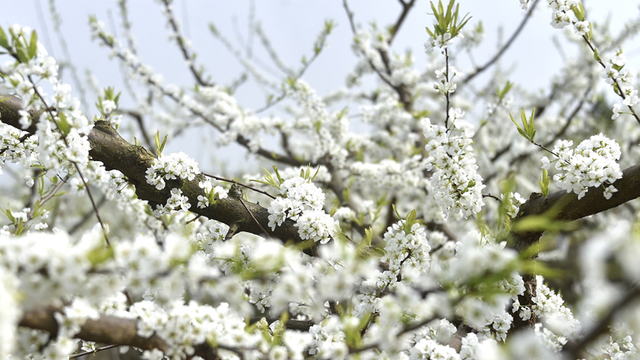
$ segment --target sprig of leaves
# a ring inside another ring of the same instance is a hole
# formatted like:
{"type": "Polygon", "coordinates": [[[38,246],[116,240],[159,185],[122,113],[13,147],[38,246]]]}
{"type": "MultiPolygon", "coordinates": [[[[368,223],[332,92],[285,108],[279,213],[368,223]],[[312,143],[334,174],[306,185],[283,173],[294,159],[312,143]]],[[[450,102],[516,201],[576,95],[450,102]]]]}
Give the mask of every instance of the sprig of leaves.
{"type": "Polygon", "coordinates": [[[434,38],[449,33],[452,38],[456,37],[462,29],[471,18],[468,13],[459,21],[459,5],[455,4],[455,0],[450,0],[445,13],[445,11],[441,0],[439,0],[437,10],[432,1],[431,6],[433,14],[437,21],[434,25],[433,31],[426,27],[426,31],[434,38]],[[455,6],[455,11],[453,11],[454,4],[455,6]]]}
{"type": "Polygon", "coordinates": [[[529,141],[534,143],[534,137],[536,133],[534,122],[535,107],[531,110],[531,114],[528,119],[523,108],[521,111],[521,116],[522,126],[519,125],[510,113],[510,117],[513,122],[517,127],[519,133],[529,141]]]}
{"type": "Polygon", "coordinates": [[[160,135],[158,130],[155,135],[156,155],[157,153],[157,155],[159,159],[162,155],[162,152],[165,146],[168,139],[168,135],[165,135],[164,139],[163,139],[161,143],[160,139],[160,135]]]}

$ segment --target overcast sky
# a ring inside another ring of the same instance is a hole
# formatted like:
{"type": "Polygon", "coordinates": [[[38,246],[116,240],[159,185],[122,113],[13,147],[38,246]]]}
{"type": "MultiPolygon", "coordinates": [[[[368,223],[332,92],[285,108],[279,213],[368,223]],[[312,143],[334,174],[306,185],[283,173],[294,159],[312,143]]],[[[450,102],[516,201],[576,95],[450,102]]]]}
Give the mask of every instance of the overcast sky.
{"type": "MultiPolygon", "coordinates": [[[[311,56],[313,43],[325,19],[334,19],[338,26],[329,40],[331,45],[303,77],[321,94],[344,86],[346,77],[356,60],[350,49],[352,34],[341,0],[256,0],[255,5],[255,18],[259,20],[282,59],[288,64],[298,65],[303,55],[311,56]]],[[[242,49],[241,38],[246,40],[250,3],[246,0],[174,0],[174,8],[178,18],[182,20],[184,32],[192,41],[194,50],[199,54],[197,65],[203,65],[215,83],[228,84],[242,72],[242,68],[233,57],[209,32],[209,22],[213,24],[238,47],[242,49]]],[[[91,40],[88,22],[89,15],[95,15],[106,24],[108,29],[121,35],[119,12],[116,1],[86,1],[56,0],[55,4],[62,18],[62,33],[68,45],[71,59],[80,70],[89,69],[99,78],[101,87],[114,86],[118,91],[123,88],[120,72],[116,62],[107,58],[108,51],[91,40]]],[[[530,89],[544,88],[553,74],[557,73],[562,63],[561,54],[553,47],[552,36],[561,37],[562,33],[549,25],[551,13],[543,0],[529,24],[516,43],[504,57],[502,64],[506,67],[516,65],[511,80],[530,89]]],[[[150,0],[134,0],[128,2],[130,17],[142,60],[164,75],[166,82],[187,86],[194,83],[174,44],[167,41],[168,32],[158,4],[150,0]]],[[[472,14],[471,26],[481,20],[485,27],[486,39],[475,55],[475,62],[483,64],[495,51],[500,26],[506,39],[515,30],[524,15],[517,0],[459,0],[461,12],[472,14]]],[[[4,27],[15,23],[37,29],[41,41],[59,61],[64,58],[57,35],[53,31],[48,0],[0,0],[0,24],[4,27]]],[[[426,37],[425,26],[431,26],[432,22],[428,1],[419,0],[403,26],[392,48],[399,52],[412,48],[418,64],[424,64],[423,47],[426,37]]],[[[355,15],[356,22],[366,25],[374,21],[383,27],[394,23],[402,8],[396,0],[352,0],[348,2],[355,15]]],[[[615,29],[621,29],[627,19],[638,16],[638,1],[587,0],[588,19],[602,22],[609,15],[615,29]]],[[[239,90],[236,97],[241,105],[251,108],[262,107],[266,95],[253,85],[239,90]]],[[[194,141],[177,143],[170,151],[185,151],[197,159],[201,159],[203,149],[194,141]]],[[[630,42],[631,47],[624,49],[630,64],[640,70],[640,46],[632,46],[635,42],[630,42]]],[[[469,66],[468,57],[460,56],[462,70],[469,66]]],[[[72,83],[68,76],[64,82],[72,83]]],[[[264,56],[257,52],[254,57],[264,56]]],[[[564,51],[574,51],[568,47],[564,51]]]]}

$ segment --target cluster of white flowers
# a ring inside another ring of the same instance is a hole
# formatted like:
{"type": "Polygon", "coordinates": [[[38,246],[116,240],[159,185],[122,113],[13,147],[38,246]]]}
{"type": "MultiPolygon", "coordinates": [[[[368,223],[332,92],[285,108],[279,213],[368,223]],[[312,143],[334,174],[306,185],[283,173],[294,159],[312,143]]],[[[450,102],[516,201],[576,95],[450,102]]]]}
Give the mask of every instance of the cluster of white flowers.
{"type": "Polygon", "coordinates": [[[406,276],[409,272],[424,272],[428,270],[430,262],[430,258],[429,253],[431,249],[427,241],[425,229],[418,223],[414,223],[408,232],[405,228],[406,224],[406,220],[401,220],[388,228],[384,235],[384,240],[385,244],[384,249],[385,253],[380,260],[388,263],[389,271],[396,275],[402,274],[406,276]]]}
{"type": "MultiPolygon", "coordinates": [[[[623,105],[630,107],[632,107],[640,103],[640,99],[638,96],[638,92],[634,85],[637,75],[636,70],[630,66],[626,66],[627,62],[626,57],[620,50],[613,58],[609,59],[601,76],[609,84],[613,86],[617,86],[616,91],[618,91],[624,95],[623,105]]],[[[613,110],[612,121],[618,118],[621,112],[620,105],[618,102],[613,105],[613,110]]]]}
{"type": "Polygon", "coordinates": [[[173,187],[170,191],[171,196],[167,199],[167,203],[163,205],[161,204],[156,205],[156,207],[153,211],[154,216],[159,217],[166,214],[170,214],[177,211],[188,211],[191,206],[188,197],[182,194],[182,190],[173,187]]]}
{"type": "Polygon", "coordinates": [[[423,130],[427,143],[425,147],[428,154],[426,170],[434,172],[430,180],[432,188],[435,192],[434,196],[446,216],[459,216],[468,217],[479,212],[484,204],[481,191],[484,187],[481,177],[478,173],[475,158],[471,147],[473,131],[470,125],[460,119],[464,113],[450,109],[451,122],[450,129],[437,125],[431,125],[429,118],[423,119],[423,130]]]}
{"type": "Polygon", "coordinates": [[[529,305],[520,304],[517,298],[515,298],[512,307],[512,312],[524,320],[529,320],[533,314],[534,314],[544,322],[544,326],[540,323],[536,325],[536,335],[542,339],[545,343],[546,347],[558,351],[566,344],[568,340],[575,340],[579,335],[582,327],[579,321],[575,319],[570,309],[565,306],[563,299],[547,286],[544,283],[544,279],[540,276],[536,276],[536,293],[532,300],[533,304],[529,305]]]}
{"type": "Polygon", "coordinates": [[[30,166],[36,161],[30,156],[34,144],[37,140],[38,162],[46,168],[56,171],[65,166],[67,161],[73,161],[81,167],[86,166],[89,160],[88,154],[89,146],[86,136],[93,126],[81,111],[79,99],[71,97],[71,86],[61,83],[57,79],[58,65],[39,42],[31,44],[25,39],[33,39],[31,28],[14,25],[10,30],[14,35],[8,43],[7,50],[13,52],[27,48],[32,48],[36,50],[29,59],[15,57],[0,66],[0,71],[4,74],[0,83],[0,95],[17,95],[21,98],[22,106],[20,124],[26,130],[33,122],[37,121],[37,136],[22,145],[12,144],[13,132],[2,132],[3,145],[13,150],[9,152],[19,153],[23,152],[29,161],[23,161],[23,165],[30,166]],[[47,108],[52,110],[42,112],[40,118],[33,119],[28,111],[47,108]],[[47,82],[54,90],[54,96],[48,96],[44,92],[43,86],[47,82]]]}
{"type": "MultiPolygon", "coordinates": [[[[420,134],[414,130],[419,127],[419,120],[413,117],[409,112],[405,111],[396,93],[383,90],[378,96],[377,103],[360,105],[360,120],[372,128],[369,132],[361,134],[353,133],[349,134],[347,140],[347,148],[350,152],[362,154],[362,165],[375,164],[386,164],[392,158],[398,163],[404,163],[415,154],[415,144],[420,141],[420,134]]],[[[379,170],[383,170],[379,175],[384,175],[384,166],[379,170]]],[[[370,180],[366,175],[363,180],[370,180]]],[[[352,171],[357,170],[352,167],[352,171]]]]}
{"type": "Polygon", "coordinates": [[[299,234],[303,240],[309,239],[316,242],[325,243],[335,236],[339,230],[339,223],[323,210],[325,195],[321,190],[308,180],[301,177],[296,177],[284,181],[280,186],[280,192],[281,196],[272,201],[268,209],[269,215],[269,227],[273,230],[287,219],[295,220],[299,234]]]}
{"type": "Polygon", "coordinates": [[[214,186],[208,178],[207,180],[199,182],[199,187],[205,191],[206,195],[198,195],[197,199],[198,201],[197,208],[204,208],[208,207],[211,203],[210,198],[214,200],[228,198],[228,191],[220,186],[214,186]]]}
{"type": "Polygon", "coordinates": [[[447,32],[439,36],[429,37],[427,41],[424,45],[425,51],[426,53],[430,53],[434,51],[434,49],[439,48],[443,52],[451,45],[456,38],[461,38],[464,36],[460,32],[456,37],[452,38],[450,33],[447,32]]]}
{"type": "Polygon", "coordinates": [[[345,339],[345,334],[342,330],[342,324],[338,317],[334,316],[330,316],[320,325],[314,325],[309,329],[309,333],[312,337],[309,353],[319,358],[330,359],[345,359],[349,352],[349,350],[344,341],[345,339]]]}
{"type": "MultiPolygon", "coordinates": [[[[165,309],[150,301],[141,301],[132,306],[131,313],[139,317],[138,328],[138,336],[149,337],[155,333],[166,341],[170,346],[171,351],[164,356],[175,356],[194,355],[194,346],[207,341],[215,341],[226,346],[242,348],[253,348],[261,342],[261,335],[259,331],[248,332],[243,318],[232,311],[226,302],[214,307],[207,305],[198,305],[194,300],[185,305],[181,299],[170,303],[165,309]]],[[[220,356],[227,358],[231,353],[220,349],[220,356]]],[[[158,359],[163,357],[160,351],[158,359]]]]}
{"type": "Polygon", "coordinates": [[[21,162],[26,169],[37,162],[37,153],[35,152],[37,145],[37,136],[30,136],[25,132],[10,126],[1,123],[0,128],[0,174],[2,174],[2,170],[7,162],[12,163],[21,162]]]}
{"type": "Polygon", "coordinates": [[[194,180],[196,175],[200,173],[198,163],[186,154],[182,152],[178,152],[162,156],[154,159],[153,165],[146,170],[146,179],[147,183],[156,187],[156,189],[160,190],[164,189],[166,185],[165,180],[175,180],[179,179],[194,180]]]}
{"type": "Polygon", "coordinates": [[[90,304],[86,299],[76,297],[70,305],[64,307],[63,312],[56,312],[54,316],[59,326],[58,336],[62,337],[71,338],[80,331],[80,327],[85,324],[86,320],[91,319],[96,320],[99,318],[99,314],[95,307],[90,304]]]}
{"type": "Polygon", "coordinates": [[[574,31],[580,35],[584,35],[590,31],[590,24],[587,20],[579,21],[575,17],[572,7],[580,7],[580,0],[547,0],[549,6],[552,10],[552,20],[550,24],[555,28],[562,29],[568,25],[573,25],[574,31]]]}
{"type": "Polygon", "coordinates": [[[353,175],[358,176],[360,181],[382,187],[395,188],[415,187],[419,184],[423,176],[422,171],[425,165],[418,154],[413,157],[406,159],[400,163],[394,160],[388,159],[384,159],[376,164],[368,162],[356,162],[351,165],[353,175]]]}
{"type": "Polygon", "coordinates": [[[569,140],[561,140],[556,143],[553,150],[554,157],[551,161],[545,156],[541,159],[543,168],[548,170],[555,162],[555,168],[564,172],[554,175],[553,179],[559,187],[567,191],[576,193],[579,199],[585,196],[590,187],[606,186],[603,194],[606,199],[611,198],[612,194],[618,191],[612,184],[623,175],[617,162],[620,158],[621,152],[620,147],[616,141],[608,138],[600,133],[581,142],[575,149],[571,149],[573,142],[569,140]]]}
{"type": "Polygon", "coordinates": [[[458,85],[452,80],[457,76],[458,78],[462,77],[463,73],[453,66],[449,66],[435,71],[437,80],[434,84],[434,90],[438,93],[446,96],[446,95],[454,93],[458,85]]]}
{"type": "Polygon", "coordinates": [[[316,162],[321,158],[325,156],[329,156],[329,160],[336,167],[343,167],[348,154],[342,145],[345,136],[348,132],[349,124],[349,119],[344,113],[340,112],[330,113],[323,101],[316,93],[314,89],[302,80],[298,80],[290,85],[287,90],[287,95],[298,102],[301,107],[295,123],[291,126],[306,136],[300,144],[301,148],[308,150],[312,162],[316,162]]]}

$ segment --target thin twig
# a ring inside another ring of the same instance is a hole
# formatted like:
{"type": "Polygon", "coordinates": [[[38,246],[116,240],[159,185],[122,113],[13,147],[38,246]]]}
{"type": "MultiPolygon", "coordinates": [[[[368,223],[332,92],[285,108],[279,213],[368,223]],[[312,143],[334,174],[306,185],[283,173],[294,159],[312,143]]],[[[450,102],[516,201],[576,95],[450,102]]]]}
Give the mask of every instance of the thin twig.
{"type": "MultiPolygon", "coordinates": [[[[403,103],[406,97],[405,93],[402,91],[400,87],[393,85],[388,77],[378,69],[368,57],[364,53],[363,55],[374,72],[378,74],[379,78],[397,92],[403,103]]],[[[347,14],[351,29],[354,35],[356,34],[356,29],[352,11],[349,8],[347,0],[343,0],[343,6],[347,14]]],[[[406,107],[407,104],[408,103],[404,103],[406,107]]]]}
{"type": "Polygon", "coordinates": [[[392,43],[395,37],[411,9],[414,5],[416,0],[411,0],[407,3],[406,4],[403,0],[399,0],[403,8],[403,9],[396,23],[393,27],[393,31],[390,36],[388,42],[389,46],[392,43]]]}
{"type": "Polygon", "coordinates": [[[267,196],[273,199],[277,198],[267,192],[248,185],[239,182],[235,180],[230,179],[205,173],[203,173],[203,175],[221,181],[227,182],[241,186],[262,194],[267,196]]]}
{"type": "Polygon", "coordinates": [[[184,58],[188,65],[190,70],[197,82],[199,84],[203,86],[212,86],[202,78],[200,73],[197,70],[194,65],[194,56],[188,52],[190,51],[186,47],[185,42],[185,38],[181,34],[178,27],[173,14],[170,4],[168,0],[162,0],[163,5],[164,4],[168,20],[171,27],[175,34],[176,40],[179,47],[184,58]]]}
{"type": "Polygon", "coordinates": [[[583,337],[580,341],[568,344],[563,352],[570,354],[570,358],[581,358],[580,354],[586,347],[588,345],[593,342],[601,335],[605,333],[616,315],[623,309],[640,296],[640,288],[634,285],[624,297],[618,301],[600,321],[600,322],[593,327],[590,332],[583,337]]]}
{"type": "MultiPolygon", "coordinates": [[[[71,235],[75,233],[78,230],[90,219],[92,214],[88,211],[79,221],[68,230],[68,234],[71,235]]],[[[98,203],[96,207],[100,208],[107,202],[107,198],[104,194],[98,203]]]]}
{"type": "Polygon", "coordinates": [[[111,345],[107,345],[91,351],[87,351],[69,356],[68,358],[71,359],[77,358],[82,356],[94,354],[100,351],[102,351],[114,348],[121,346],[122,345],[113,344],[111,345]]]}
{"type": "Polygon", "coordinates": [[[484,65],[478,68],[476,68],[474,72],[468,75],[465,79],[461,81],[461,84],[465,84],[469,82],[474,78],[496,62],[512,44],[524,28],[526,24],[531,16],[535,8],[539,2],[539,0],[535,0],[527,13],[516,30],[509,39],[495,55],[484,65]]]}
{"type": "Polygon", "coordinates": [[[247,206],[244,201],[240,196],[238,199],[250,215],[255,222],[265,234],[269,237],[271,237],[270,233],[266,231],[247,206]]]}
{"type": "MultiPolygon", "coordinates": [[[[110,242],[107,234],[106,227],[102,220],[95,202],[90,189],[81,171],[79,166],[76,162],[69,160],[75,168],[86,190],[94,210],[94,212],[101,226],[105,240],[108,246],[110,246],[110,242]]],[[[31,83],[35,93],[42,102],[44,106],[45,110],[49,115],[56,126],[62,135],[61,137],[67,149],[69,146],[68,142],[57,121],[55,121],[55,117],[53,113],[51,108],[47,105],[46,101],[38,89],[31,77],[29,74],[28,78],[31,83]]]]}
{"type": "MultiPolygon", "coordinates": [[[[278,154],[272,151],[267,150],[263,148],[259,148],[255,153],[268,159],[287,164],[297,166],[303,165],[302,163],[294,158],[278,154]]],[[[185,104],[182,105],[187,108],[196,116],[222,133],[226,131],[200,111],[185,104]]],[[[160,84],[156,83],[153,79],[149,78],[146,82],[164,94],[163,95],[171,99],[177,103],[181,104],[181,100],[179,97],[174,94],[167,92],[160,84]]],[[[249,140],[243,136],[239,135],[236,140],[237,143],[250,150],[249,140]]],[[[105,45],[115,50],[114,44],[101,33],[99,37],[105,45]]],[[[127,62],[123,54],[118,51],[115,56],[126,64],[127,62]]],[[[141,65],[130,65],[132,69],[136,69],[141,65]]]]}

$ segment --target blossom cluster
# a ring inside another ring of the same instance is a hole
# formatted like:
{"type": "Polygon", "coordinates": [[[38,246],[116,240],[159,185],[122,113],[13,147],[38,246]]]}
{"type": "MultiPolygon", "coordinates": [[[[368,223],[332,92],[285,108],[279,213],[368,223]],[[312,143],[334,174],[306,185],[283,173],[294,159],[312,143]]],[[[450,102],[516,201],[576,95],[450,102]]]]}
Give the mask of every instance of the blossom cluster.
{"type": "Polygon", "coordinates": [[[71,86],[58,81],[58,65],[54,58],[49,55],[30,28],[13,25],[9,30],[14,35],[4,48],[11,53],[24,51],[27,47],[34,50],[27,58],[16,56],[1,65],[0,70],[3,74],[0,89],[0,95],[16,95],[20,97],[22,108],[19,112],[21,116],[20,123],[23,129],[29,128],[33,123],[37,123],[37,136],[14,150],[10,138],[16,136],[10,132],[2,134],[3,143],[10,152],[26,152],[28,161],[24,161],[22,165],[31,166],[37,161],[33,158],[37,156],[38,162],[46,168],[56,171],[67,165],[70,160],[82,168],[89,162],[89,145],[86,136],[93,126],[80,109],[79,99],[71,97],[71,86]],[[40,117],[35,119],[29,111],[44,108],[56,110],[40,111],[40,117]],[[43,87],[47,82],[54,91],[53,96],[47,96],[43,87]],[[37,155],[29,156],[32,145],[37,140],[37,155]]]}
{"type": "Polygon", "coordinates": [[[0,127],[0,137],[1,141],[0,146],[0,175],[6,163],[11,163],[22,162],[24,167],[29,167],[37,162],[37,155],[36,148],[38,143],[37,140],[37,136],[27,136],[26,132],[20,130],[10,126],[2,124],[0,127]]]}
{"type": "Polygon", "coordinates": [[[552,10],[552,19],[551,24],[554,28],[561,29],[569,25],[573,25],[574,31],[580,35],[584,35],[590,31],[590,23],[585,20],[580,21],[576,18],[572,8],[576,8],[580,5],[580,0],[547,0],[549,6],[552,10]]]}
{"type": "Polygon", "coordinates": [[[446,216],[460,216],[467,217],[479,212],[484,203],[482,199],[481,191],[484,187],[481,177],[478,173],[475,158],[471,147],[473,132],[470,125],[461,119],[464,113],[450,109],[450,116],[452,121],[450,129],[437,125],[432,125],[428,117],[423,122],[423,130],[427,143],[425,147],[428,154],[426,170],[433,172],[430,182],[435,198],[446,216]]]}
{"type": "Polygon", "coordinates": [[[206,195],[198,195],[198,201],[197,208],[205,208],[209,206],[218,199],[222,199],[227,198],[228,194],[227,190],[220,186],[215,186],[215,188],[209,179],[199,182],[198,186],[204,190],[206,195]]]}
{"type": "Polygon", "coordinates": [[[449,32],[448,32],[438,36],[430,36],[427,41],[424,45],[425,53],[431,53],[437,48],[444,52],[449,46],[453,44],[454,41],[457,37],[458,39],[463,38],[462,32],[453,38],[449,32]]]}
{"type": "MultiPolygon", "coordinates": [[[[624,96],[623,105],[630,107],[632,107],[640,103],[640,99],[638,96],[638,92],[634,85],[637,74],[636,70],[632,67],[626,66],[627,62],[626,57],[620,50],[615,56],[609,59],[601,76],[609,84],[617,87],[616,91],[624,96]]],[[[621,113],[620,104],[616,102],[613,106],[613,114],[611,118],[613,120],[617,119],[621,113]]]]}
{"type": "Polygon", "coordinates": [[[183,195],[182,190],[177,188],[172,188],[170,191],[170,196],[167,200],[166,204],[158,204],[153,211],[154,216],[159,217],[166,214],[170,214],[177,211],[187,211],[190,209],[191,205],[187,196],[183,195]]]}
{"type": "Polygon", "coordinates": [[[438,93],[446,96],[455,92],[457,85],[453,80],[455,77],[462,78],[463,73],[453,66],[449,66],[435,71],[436,76],[437,80],[434,84],[434,90],[438,93]]]}
{"type": "Polygon", "coordinates": [[[146,179],[147,183],[156,187],[156,189],[161,190],[165,188],[166,184],[165,180],[174,180],[181,179],[190,181],[195,179],[195,176],[200,173],[198,163],[186,154],[182,152],[177,152],[155,158],[153,164],[146,171],[146,179]]]}
{"type": "Polygon", "coordinates": [[[431,249],[427,241],[425,229],[418,223],[413,223],[407,233],[406,220],[401,220],[388,228],[384,235],[384,239],[385,245],[384,249],[385,253],[380,260],[388,263],[389,271],[396,275],[401,273],[407,275],[410,268],[412,271],[423,272],[428,269],[430,262],[430,258],[429,253],[431,249]]]}
{"type": "Polygon", "coordinates": [[[325,195],[321,190],[308,180],[301,177],[296,177],[284,181],[280,186],[280,192],[281,196],[272,201],[268,209],[269,215],[269,227],[273,230],[287,219],[295,221],[300,237],[305,240],[309,239],[316,242],[325,243],[337,235],[339,228],[339,223],[323,210],[325,195]]]}
{"type": "MultiPolygon", "coordinates": [[[[409,55],[405,58],[396,55],[388,56],[383,60],[382,53],[389,53],[389,33],[374,26],[369,30],[359,29],[354,36],[353,49],[357,54],[362,54],[364,57],[363,61],[357,66],[359,73],[367,71],[377,71],[384,74],[391,84],[395,86],[405,85],[413,87],[419,79],[420,75],[411,65],[414,61],[409,55]]],[[[360,74],[354,74],[349,77],[356,79],[360,74]]]]}
{"type": "Polygon", "coordinates": [[[621,152],[620,147],[616,141],[608,138],[601,133],[583,141],[574,149],[570,148],[574,143],[569,140],[561,140],[556,143],[552,152],[554,156],[551,160],[545,156],[541,159],[543,168],[548,170],[553,163],[555,168],[563,173],[554,175],[553,179],[561,189],[576,193],[579,199],[585,196],[590,187],[597,187],[604,186],[603,196],[607,199],[611,198],[612,194],[618,190],[612,184],[623,175],[617,162],[620,158],[621,152]]]}
{"type": "Polygon", "coordinates": [[[312,162],[315,162],[322,157],[327,156],[330,162],[337,167],[343,167],[348,153],[343,147],[344,136],[348,133],[349,121],[348,117],[341,112],[330,112],[312,87],[302,80],[298,80],[294,83],[290,83],[286,94],[296,101],[301,107],[296,120],[291,126],[305,136],[303,140],[295,144],[296,148],[303,149],[309,152],[309,156],[312,162]]]}

